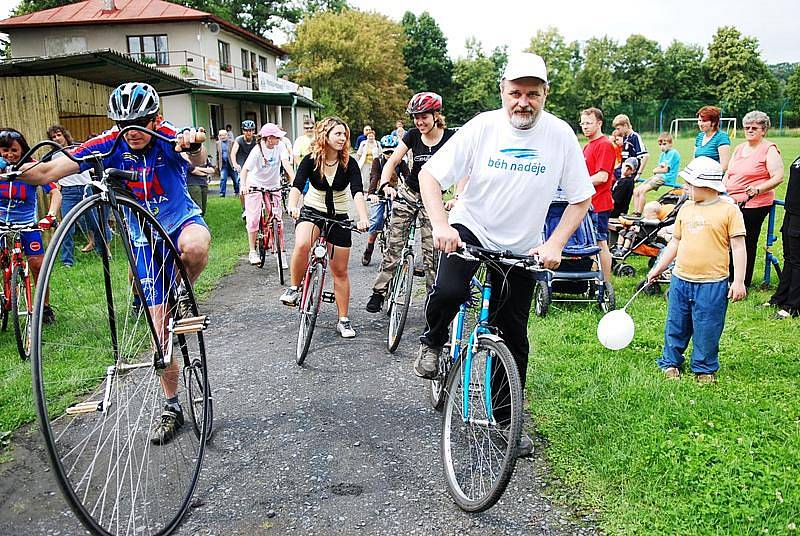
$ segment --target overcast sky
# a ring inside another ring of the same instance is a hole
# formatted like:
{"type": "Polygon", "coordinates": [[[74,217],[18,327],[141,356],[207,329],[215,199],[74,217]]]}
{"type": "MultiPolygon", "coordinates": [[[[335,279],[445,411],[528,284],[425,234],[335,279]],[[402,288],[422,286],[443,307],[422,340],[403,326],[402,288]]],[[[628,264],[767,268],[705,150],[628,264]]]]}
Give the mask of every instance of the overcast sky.
{"type": "MultiPolygon", "coordinates": [[[[795,0],[642,0],[615,3],[607,0],[487,0],[349,0],[350,4],[363,10],[377,11],[399,21],[406,10],[419,14],[427,10],[436,20],[448,39],[450,55],[454,58],[464,55],[464,41],[472,35],[481,41],[486,52],[499,45],[508,45],[510,52],[523,50],[537,30],[552,26],[557,28],[566,39],[584,41],[590,37],[607,35],[621,42],[634,33],[640,33],[659,42],[665,49],[673,39],[706,47],[719,26],[734,25],[746,35],[759,39],[763,59],[769,63],[800,62],[800,42],[797,38],[797,16],[800,11],[800,4],[795,0]]],[[[7,17],[19,0],[0,0],[0,19],[7,17]]],[[[277,43],[284,39],[275,36],[277,43]]]]}

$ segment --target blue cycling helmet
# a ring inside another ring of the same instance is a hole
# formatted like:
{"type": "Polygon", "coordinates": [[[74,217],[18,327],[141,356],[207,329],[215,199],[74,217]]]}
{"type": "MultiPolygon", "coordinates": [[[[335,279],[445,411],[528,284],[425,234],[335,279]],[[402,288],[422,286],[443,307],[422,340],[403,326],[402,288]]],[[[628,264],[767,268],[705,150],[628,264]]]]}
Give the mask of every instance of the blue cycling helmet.
{"type": "Polygon", "coordinates": [[[397,147],[399,142],[397,136],[391,134],[387,134],[381,138],[380,142],[381,146],[385,149],[393,149],[397,147]]]}
{"type": "Polygon", "coordinates": [[[159,109],[160,101],[158,94],[153,87],[146,83],[134,82],[120,85],[110,94],[108,108],[108,117],[114,121],[129,121],[156,115],[159,109]]]}
{"type": "Polygon", "coordinates": [[[256,128],[255,122],[252,120],[243,120],[241,124],[241,129],[244,130],[253,130],[253,132],[256,128]]]}

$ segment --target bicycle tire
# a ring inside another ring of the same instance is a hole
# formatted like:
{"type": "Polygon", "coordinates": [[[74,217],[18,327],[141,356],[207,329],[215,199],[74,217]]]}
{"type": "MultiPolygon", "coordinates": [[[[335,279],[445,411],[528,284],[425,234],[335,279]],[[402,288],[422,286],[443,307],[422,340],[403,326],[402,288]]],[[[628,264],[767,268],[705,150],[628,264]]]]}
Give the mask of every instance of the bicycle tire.
{"type": "MultiPolygon", "coordinates": [[[[145,260],[129,244],[129,230],[137,225],[153,251],[152,266],[172,268],[187,283],[187,272],[167,234],[154,218],[129,197],[117,196],[119,210],[113,210],[118,235],[112,242],[106,243],[102,257],[92,257],[73,268],[66,268],[57,260],[65,237],[83,215],[110,207],[95,194],[85,199],[66,215],[45,254],[35,296],[32,354],[33,387],[39,422],[54,475],[64,496],[75,515],[92,534],[136,533],[146,530],[148,534],[167,535],[174,531],[187,511],[199,478],[211,417],[208,381],[201,383],[197,400],[191,400],[189,386],[178,387],[179,402],[193,420],[200,414],[198,427],[183,425],[171,440],[153,445],[150,424],[160,419],[165,397],[159,375],[173,375],[180,384],[181,357],[184,370],[194,363],[207,379],[203,331],[178,334],[177,351],[169,344],[168,319],[180,318],[174,296],[177,279],[158,271],[144,282],[150,290],[161,278],[165,301],[150,308],[135,304],[146,303],[143,284],[134,265],[145,260]],[[43,328],[42,317],[45,289],[52,286],[51,302],[60,313],[57,322],[43,328]],[[171,350],[176,367],[157,370],[153,366],[154,339],[165,352],[171,350]],[[160,262],[168,252],[172,254],[172,262],[160,262]],[[147,321],[154,316],[164,319],[164,323],[147,321]]],[[[196,315],[197,309],[191,285],[185,284],[190,314],[196,315]]]]}
{"type": "Polygon", "coordinates": [[[448,377],[442,429],[441,452],[445,478],[449,492],[461,509],[468,512],[481,512],[493,506],[500,498],[509,482],[516,464],[519,441],[522,428],[522,389],[516,364],[505,344],[494,335],[480,335],[473,355],[470,373],[468,406],[469,418],[466,423],[462,417],[462,407],[464,399],[464,359],[460,358],[452,368],[448,377]],[[493,405],[492,421],[502,415],[496,425],[490,422],[484,394],[486,374],[486,362],[491,354],[493,364],[491,377],[493,405]]]}
{"type": "Polygon", "coordinates": [[[31,318],[32,312],[30,278],[29,274],[26,273],[26,266],[17,266],[12,270],[11,281],[11,316],[14,329],[16,344],[20,357],[23,361],[30,359],[31,335],[31,318]]]}
{"type": "Polygon", "coordinates": [[[265,227],[265,222],[263,214],[262,214],[259,220],[259,226],[257,234],[257,248],[259,259],[258,267],[263,268],[265,261],[269,238],[268,233],[269,232],[267,227],[265,227]]]}
{"type": "Polygon", "coordinates": [[[396,280],[389,298],[389,317],[387,343],[387,348],[390,353],[394,353],[397,349],[401,340],[407,317],[411,301],[411,297],[413,288],[413,280],[414,254],[408,253],[397,267],[394,276],[396,280]]]}
{"type": "Polygon", "coordinates": [[[285,285],[285,275],[283,265],[283,258],[281,234],[280,227],[276,219],[273,219],[272,224],[272,229],[273,245],[275,252],[275,256],[277,264],[277,269],[279,277],[279,281],[281,286],[285,285]]]}
{"type": "Polygon", "coordinates": [[[7,330],[8,322],[10,314],[10,300],[6,301],[5,293],[3,290],[0,296],[0,331],[4,332],[7,330]]]}
{"type": "Polygon", "coordinates": [[[296,353],[296,361],[297,365],[302,365],[307,357],[315,325],[318,317],[321,301],[324,282],[324,273],[322,263],[317,263],[309,273],[310,278],[307,289],[305,302],[301,300],[298,335],[296,353]]]}

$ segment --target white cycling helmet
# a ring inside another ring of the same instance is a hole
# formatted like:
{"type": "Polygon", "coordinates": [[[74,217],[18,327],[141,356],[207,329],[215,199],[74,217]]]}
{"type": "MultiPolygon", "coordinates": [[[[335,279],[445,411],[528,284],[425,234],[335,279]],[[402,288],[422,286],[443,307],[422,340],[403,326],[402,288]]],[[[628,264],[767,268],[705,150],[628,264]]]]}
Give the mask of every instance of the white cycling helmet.
{"type": "Polygon", "coordinates": [[[153,87],[146,83],[134,82],[120,85],[111,94],[109,98],[108,117],[114,121],[129,121],[156,115],[159,109],[160,99],[153,87]]]}

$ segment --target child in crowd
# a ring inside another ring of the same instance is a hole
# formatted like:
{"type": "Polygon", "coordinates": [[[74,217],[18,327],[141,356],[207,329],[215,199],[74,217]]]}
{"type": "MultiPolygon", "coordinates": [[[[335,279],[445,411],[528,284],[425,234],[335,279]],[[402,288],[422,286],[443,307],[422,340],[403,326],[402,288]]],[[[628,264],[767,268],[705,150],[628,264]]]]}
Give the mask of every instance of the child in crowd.
{"type": "Polygon", "coordinates": [[[620,177],[615,182],[612,188],[612,195],[614,203],[614,207],[610,215],[611,218],[615,218],[623,214],[627,213],[630,203],[634,188],[634,177],[639,164],[638,158],[630,157],[623,162],[620,168],[620,177]]]}
{"type": "Polygon", "coordinates": [[[673,147],[673,138],[669,133],[663,132],[659,135],[658,144],[661,152],[657,166],[653,170],[654,176],[640,185],[636,187],[633,193],[634,207],[634,215],[641,215],[646,199],[647,192],[658,189],[665,184],[671,187],[677,187],[677,177],[680,164],[680,154],[673,147]]]}
{"type": "Polygon", "coordinates": [[[621,177],[622,151],[622,147],[624,139],[622,135],[619,131],[615,129],[609,136],[609,140],[611,141],[614,148],[615,156],[615,178],[618,179],[621,177]]]}
{"type": "Polygon", "coordinates": [[[722,182],[723,172],[720,163],[707,157],[699,157],[692,160],[679,175],[689,184],[690,199],[678,211],[672,239],[646,278],[651,283],[675,260],[670,286],[663,352],[657,363],[668,379],[679,378],[689,340],[693,340],[691,369],[700,383],[715,383],[719,364],[718,355],[720,338],[723,330],[728,300],[739,301],[746,296],[744,277],[746,261],[745,244],[745,229],[742,214],[736,206],[721,199],[719,194],[726,191],[722,182]],[[729,265],[729,250],[732,251],[734,280],[728,289],[729,265]]]}

